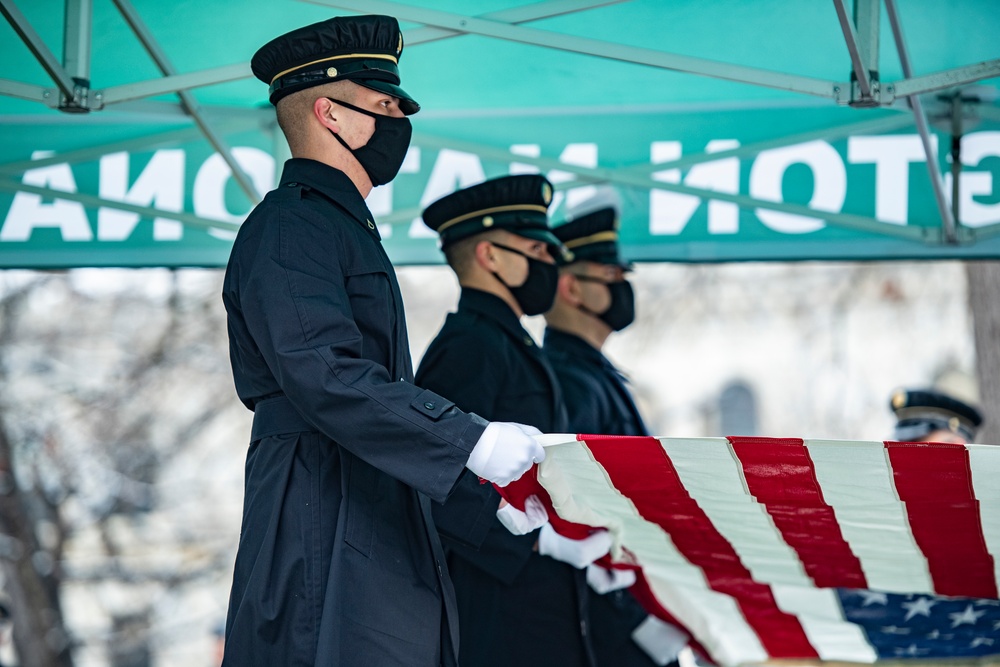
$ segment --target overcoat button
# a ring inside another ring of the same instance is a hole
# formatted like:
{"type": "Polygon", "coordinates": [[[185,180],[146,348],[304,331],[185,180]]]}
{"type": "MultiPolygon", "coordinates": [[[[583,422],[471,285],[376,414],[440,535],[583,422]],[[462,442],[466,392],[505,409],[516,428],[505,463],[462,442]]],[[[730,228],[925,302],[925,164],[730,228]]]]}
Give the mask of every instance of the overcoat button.
{"type": "Polygon", "coordinates": [[[435,408],[435,404],[432,402],[424,402],[424,407],[429,410],[433,410],[435,408]]]}

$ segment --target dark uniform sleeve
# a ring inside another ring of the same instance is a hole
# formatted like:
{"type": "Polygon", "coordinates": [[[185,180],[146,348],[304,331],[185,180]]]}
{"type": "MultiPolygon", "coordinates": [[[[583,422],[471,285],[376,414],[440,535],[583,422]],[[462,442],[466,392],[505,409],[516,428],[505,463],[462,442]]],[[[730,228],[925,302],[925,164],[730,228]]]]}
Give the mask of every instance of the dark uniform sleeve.
{"type": "Polygon", "coordinates": [[[591,380],[588,375],[576,372],[571,368],[562,368],[555,362],[555,370],[561,385],[568,418],[569,427],[574,433],[591,434],[602,434],[606,426],[609,409],[602,388],[591,380]]]}
{"type": "MultiPolygon", "coordinates": [[[[364,340],[352,311],[352,299],[385,309],[388,324],[395,307],[387,267],[378,251],[363,247],[370,240],[353,234],[349,229],[331,233],[332,220],[320,224],[285,207],[275,206],[258,232],[262,237],[233,249],[244,254],[243,266],[252,267],[239,275],[242,312],[248,329],[282,391],[306,420],[317,429],[366,462],[437,501],[443,501],[451,491],[487,422],[457,409],[451,401],[388,374],[386,367],[363,357],[364,340]]],[[[342,225],[357,224],[348,219],[342,225]]]]}
{"type": "MultiPolygon", "coordinates": [[[[528,561],[538,537],[538,530],[523,536],[512,535],[495,517],[501,498],[491,484],[481,482],[473,472],[465,471],[446,503],[433,505],[433,515],[438,531],[451,551],[507,584],[512,582],[528,561]]],[[[494,415],[498,388],[508,385],[503,376],[511,361],[504,358],[502,344],[491,344],[483,330],[453,335],[429,349],[421,364],[416,380],[419,385],[454,399],[463,410],[486,415],[494,415]]]]}

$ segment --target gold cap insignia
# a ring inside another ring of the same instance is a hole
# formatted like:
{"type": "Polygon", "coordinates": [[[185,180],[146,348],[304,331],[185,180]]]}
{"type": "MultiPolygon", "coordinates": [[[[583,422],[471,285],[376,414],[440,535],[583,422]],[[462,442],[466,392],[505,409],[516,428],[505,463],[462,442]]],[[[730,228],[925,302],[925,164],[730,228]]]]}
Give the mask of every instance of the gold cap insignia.
{"type": "Polygon", "coordinates": [[[338,72],[338,70],[334,67],[329,67],[326,71],[327,76],[331,78],[333,78],[337,76],[338,72]]]}
{"type": "Polygon", "coordinates": [[[400,55],[403,47],[403,39],[401,31],[399,34],[397,49],[397,57],[400,55]]]}
{"type": "Polygon", "coordinates": [[[551,186],[547,183],[543,183],[541,193],[544,204],[547,206],[551,203],[552,197],[552,190],[551,186]]]}
{"type": "Polygon", "coordinates": [[[485,216],[482,220],[482,225],[485,227],[491,227],[494,223],[494,219],[490,216],[485,216]]]}
{"type": "Polygon", "coordinates": [[[906,406],[906,391],[897,391],[892,398],[892,405],[894,409],[899,409],[906,406]]]}
{"type": "Polygon", "coordinates": [[[949,429],[953,432],[958,432],[960,424],[959,418],[955,417],[950,418],[948,423],[949,429]]]}

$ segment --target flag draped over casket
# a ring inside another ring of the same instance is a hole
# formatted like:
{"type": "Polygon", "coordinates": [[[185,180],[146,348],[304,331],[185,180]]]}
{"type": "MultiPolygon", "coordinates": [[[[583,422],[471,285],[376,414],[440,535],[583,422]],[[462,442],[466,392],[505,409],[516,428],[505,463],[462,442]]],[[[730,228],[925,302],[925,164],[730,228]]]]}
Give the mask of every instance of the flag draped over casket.
{"type": "Polygon", "coordinates": [[[576,539],[599,527],[609,530],[616,541],[608,565],[637,568],[640,575],[632,591],[652,613],[686,628],[697,647],[722,666],[782,658],[872,662],[880,659],[974,657],[1000,654],[1000,447],[927,443],[864,442],[732,437],[687,439],[638,437],[545,435],[547,460],[500,492],[518,508],[529,494],[538,494],[548,507],[554,529],[576,539]]]}

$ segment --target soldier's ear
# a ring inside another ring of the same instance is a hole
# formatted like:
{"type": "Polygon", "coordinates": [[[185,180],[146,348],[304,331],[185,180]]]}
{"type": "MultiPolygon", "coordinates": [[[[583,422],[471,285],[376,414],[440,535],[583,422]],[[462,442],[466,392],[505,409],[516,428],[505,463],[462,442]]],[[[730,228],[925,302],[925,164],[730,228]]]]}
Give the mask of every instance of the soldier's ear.
{"type": "Polygon", "coordinates": [[[339,113],[342,108],[326,97],[318,97],[313,104],[313,112],[318,121],[326,128],[335,133],[340,133],[339,113]]]}
{"type": "Polygon", "coordinates": [[[582,303],[581,285],[579,280],[572,274],[568,272],[561,272],[557,285],[557,293],[559,298],[576,307],[582,303]]]}
{"type": "Polygon", "coordinates": [[[486,270],[492,272],[496,270],[496,256],[497,252],[490,241],[484,239],[476,243],[474,250],[475,259],[476,263],[486,270]]]}

